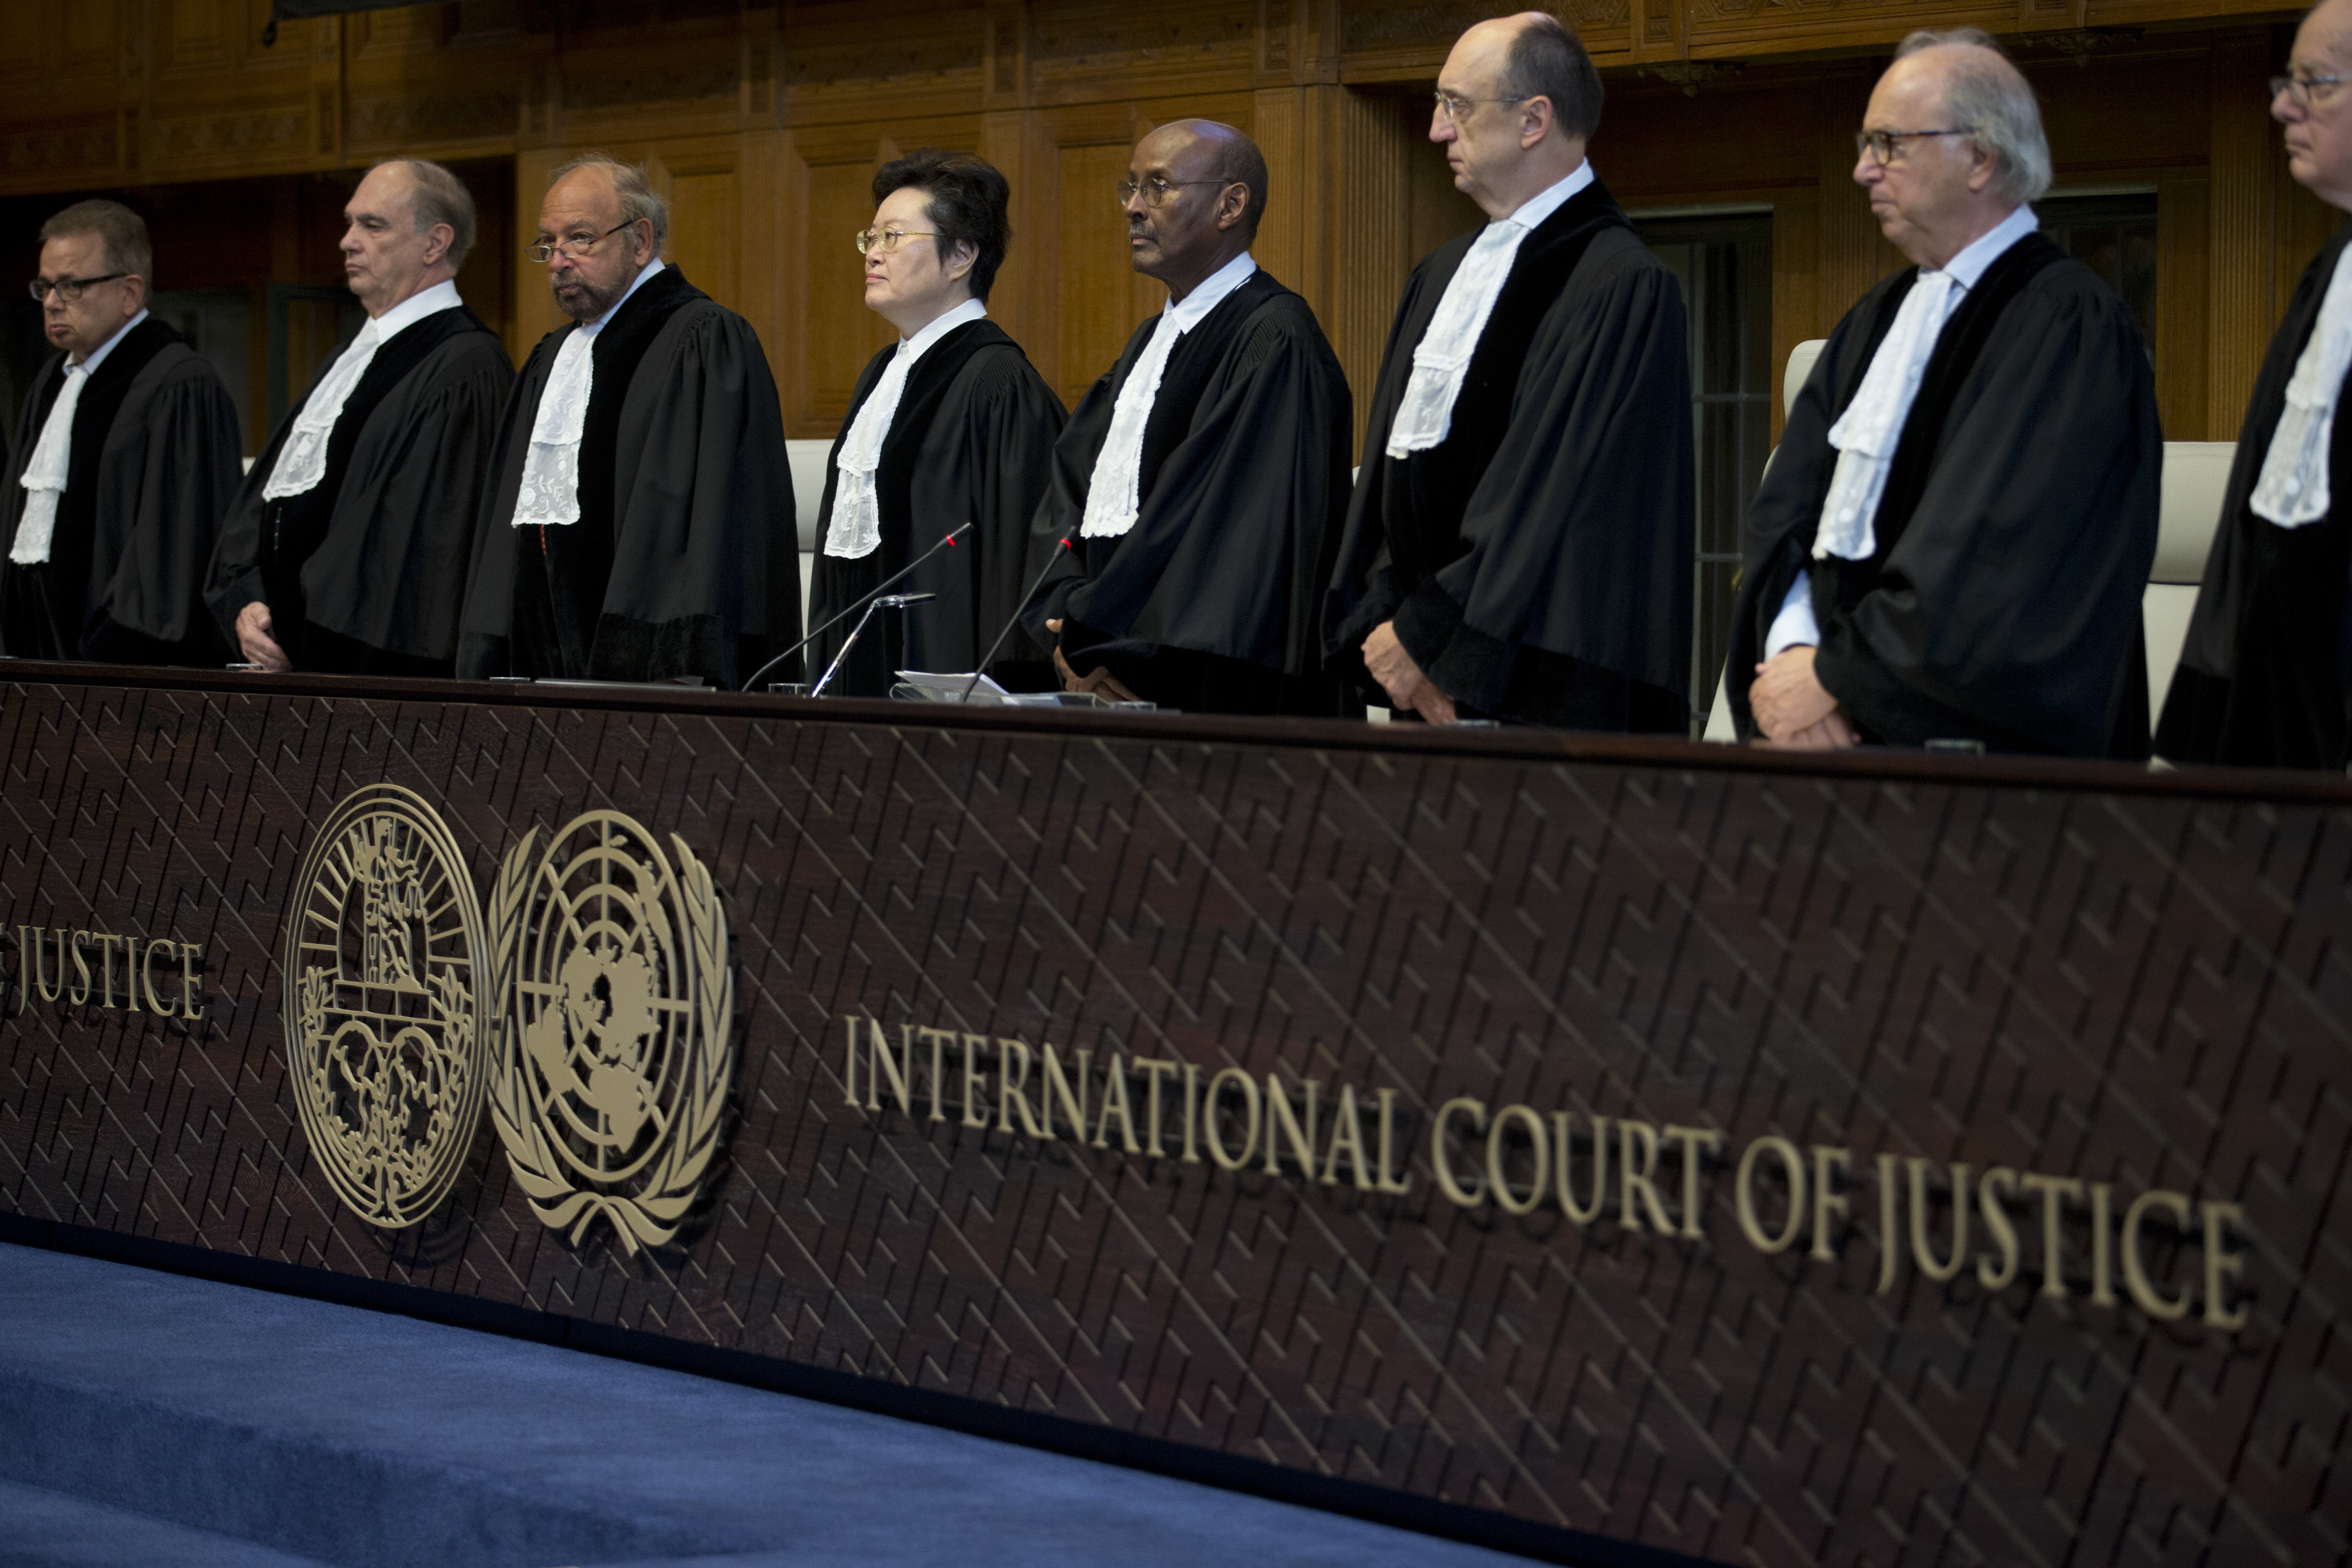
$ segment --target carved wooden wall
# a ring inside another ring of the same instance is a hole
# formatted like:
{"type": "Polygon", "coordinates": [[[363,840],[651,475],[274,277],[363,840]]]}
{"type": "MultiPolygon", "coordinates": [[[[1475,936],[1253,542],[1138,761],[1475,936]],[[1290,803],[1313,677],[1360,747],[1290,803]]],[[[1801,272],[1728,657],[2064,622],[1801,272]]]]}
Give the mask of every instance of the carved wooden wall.
{"type": "MultiPolygon", "coordinates": [[[[268,0],[84,0],[72,5],[24,5],[0,35],[0,217],[26,222],[54,195],[129,188],[176,206],[159,187],[345,173],[392,153],[511,161],[510,207],[485,230],[510,260],[496,298],[468,287],[519,356],[556,321],[537,269],[520,257],[549,167],[589,146],[644,159],[675,204],[672,258],[754,323],[772,354],[793,436],[829,435],[885,329],[861,309],[851,236],[871,215],[867,181],[878,160],[927,142],[980,151],[1014,179],[1018,237],[992,307],[1063,395],[1075,401],[1155,300],[1128,271],[1110,187],[1139,132],[1179,115],[1207,114],[1247,128],[1265,148],[1275,184],[1259,259],[1313,300],[1363,397],[1401,281],[1415,257],[1475,219],[1423,141],[1425,91],[1455,33],[1501,0],[825,0],[761,7],[734,0],[462,0],[279,26],[274,47],[261,45],[268,0]]],[[[2231,435],[2284,297],[2335,217],[2287,181],[2262,91],[2287,36],[2266,0],[1862,0],[1796,6],[1775,0],[1572,0],[1564,7],[1604,67],[1612,97],[1594,160],[1629,206],[1766,202],[1773,208],[1775,351],[1823,332],[1869,281],[1895,264],[1849,177],[1852,132],[1885,47],[1914,26],[1979,25],[2005,36],[2043,97],[2063,184],[2153,185],[2160,191],[2158,374],[2168,435],[2231,435]]],[[[269,249],[272,279],[319,269],[317,224],[289,227],[279,212],[269,249]]]]}

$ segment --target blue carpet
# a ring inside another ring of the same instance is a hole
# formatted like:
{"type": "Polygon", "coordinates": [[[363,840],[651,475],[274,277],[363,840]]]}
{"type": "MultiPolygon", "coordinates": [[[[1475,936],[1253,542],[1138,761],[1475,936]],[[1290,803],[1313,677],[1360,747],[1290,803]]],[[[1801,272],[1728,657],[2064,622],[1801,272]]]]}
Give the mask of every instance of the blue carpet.
{"type": "Polygon", "coordinates": [[[0,1568],[110,1568],[134,1563],[142,1568],[322,1568],[318,1560],[283,1553],[213,1532],[194,1530],[58,1492],[0,1482],[0,1568]]]}
{"type": "Polygon", "coordinates": [[[1336,1568],[1472,1568],[1517,1559],[1335,1515],[818,1403],[478,1332],[30,1248],[0,1245],[0,1564],[129,1563],[279,1568],[299,1558],[363,1568],[462,1568],[466,1565],[753,1568],[835,1563],[985,1566],[1092,1557],[1133,1568],[1189,1568],[1223,1558],[1336,1568]],[[223,1538],[244,1555],[205,1556],[223,1538]],[[135,1531],[173,1531],[139,1546],[135,1531]]]}

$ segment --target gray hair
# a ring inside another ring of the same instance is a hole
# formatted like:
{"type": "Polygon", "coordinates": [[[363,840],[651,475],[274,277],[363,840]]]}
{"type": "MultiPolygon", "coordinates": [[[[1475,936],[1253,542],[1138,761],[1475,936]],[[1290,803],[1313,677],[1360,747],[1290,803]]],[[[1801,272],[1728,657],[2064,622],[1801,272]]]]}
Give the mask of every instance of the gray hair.
{"type": "Polygon", "coordinates": [[[132,210],[113,201],[96,199],[76,203],[49,218],[39,229],[40,242],[93,235],[101,239],[106,267],[114,271],[141,276],[153,289],[152,246],[144,221],[132,210]]]}
{"type": "Polygon", "coordinates": [[[667,205],[651,185],[642,166],[622,163],[601,152],[587,152],[560,165],[550,174],[549,189],[576,172],[591,168],[603,169],[609,176],[617,193],[623,223],[632,225],[644,219],[651,222],[655,254],[660,256],[667,236],[667,205]]]}
{"type": "Polygon", "coordinates": [[[386,160],[375,167],[397,167],[405,171],[411,181],[412,215],[415,232],[421,235],[442,224],[450,226],[454,235],[445,259],[453,269],[461,267],[478,239],[478,223],[475,203],[464,184],[445,166],[422,159],[402,158],[386,160]]]}
{"type": "Polygon", "coordinates": [[[1974,26],[1940,30],[1915,30],[1903,39],[1895,56],[1898,60],[1932,48],[1957,47],[1943,77],[1946,107],[1957,128],[1969,131],[1975,144],[1995,159],[1994,193],[2020,205],[2036,200],[2049,189],[2053,179],[2052,159],[2033,89],[1989,34],[1974,26]]]}

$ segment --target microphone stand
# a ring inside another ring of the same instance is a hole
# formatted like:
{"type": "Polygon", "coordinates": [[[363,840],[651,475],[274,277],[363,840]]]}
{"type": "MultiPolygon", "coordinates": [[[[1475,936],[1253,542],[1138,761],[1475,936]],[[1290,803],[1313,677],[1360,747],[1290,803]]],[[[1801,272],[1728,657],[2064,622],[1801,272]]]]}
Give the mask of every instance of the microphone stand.
{"type": "Polygon", "coordinates": [[[873,600],[911,573],[942,548],[952,546],[956,539],[974,527],[976,523],[967,521],[871,592],[863,601],[855,602],[807,635],[801,641],[763,665],[742,687],[745,691],[756,690],[763,677],[860,607],[862,602],[870,612],[873,600]]]}
{"type": "Polygon", "coordinates": [[[866,611],[835,658],[808,694],[813,699],[821,696],[825,686],[832,680],[877,610],[885,608],[902,610],[911,605],[936,599],[937,594],[928,593],[878,596],[872,599],[866,611]]]}
{"type": "Polygon", "coordinates": [[[1020,616],[1060,558],[1060,552],[1072,549],[1070,538],[1063,537],[1045,566],[1019,601],[995,642],[982,658],[959,699],[959,703],[966,703],[989,664],[1001,649],[1019,620],[1020,616]]]}

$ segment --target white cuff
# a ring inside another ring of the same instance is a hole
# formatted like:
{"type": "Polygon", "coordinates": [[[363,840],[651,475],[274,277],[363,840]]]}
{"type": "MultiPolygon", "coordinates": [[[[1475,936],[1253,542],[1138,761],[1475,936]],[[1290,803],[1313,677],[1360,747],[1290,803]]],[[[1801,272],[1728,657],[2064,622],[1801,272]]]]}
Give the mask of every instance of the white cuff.
{"type": "Polygon", "coordinates": [[[1811,605],[1809,572],[1800,569],[1768,632],[1763,649],[1763,658],[1767,662],[1792,646],[1819,646],[1820,631],[1811,605]]]}

